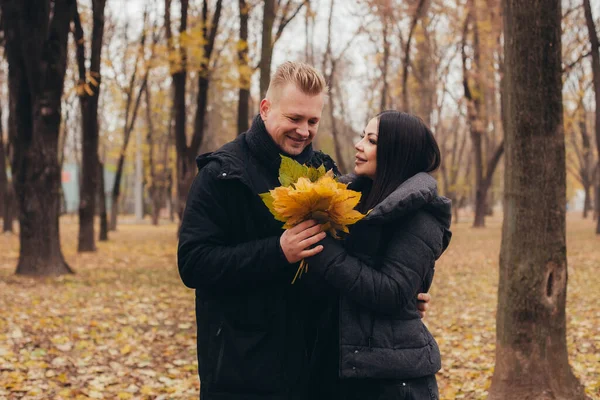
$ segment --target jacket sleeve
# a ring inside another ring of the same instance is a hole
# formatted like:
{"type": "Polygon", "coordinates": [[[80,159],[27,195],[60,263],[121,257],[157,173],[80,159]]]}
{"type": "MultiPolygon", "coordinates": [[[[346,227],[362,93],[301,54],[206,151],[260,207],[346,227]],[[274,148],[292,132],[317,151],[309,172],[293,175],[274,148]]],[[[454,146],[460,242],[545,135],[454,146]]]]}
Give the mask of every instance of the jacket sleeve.
{"type": "Polygon", "coordinates": [[[309,267],[342,293],[355,302],[377,313],[391,315],[404,308],[410,301],[416,301],[417,292],[427,289],[428,285],[424,281],[435,261],[434,251],[423,239],[416,235],[414,231],[398,230],[393,235],[383,257],[380,270],[369,266],[356,257],[349,254],[340,242],[328,236],[321,243],[325,250],[308,260],[309,267]]]}
{"type": "Polygon", "coordinates": [[[230,230],[235,225],[230,222],[228,207],[232,207],[231,197],[235,197],[235,181],[218,179],[216,171],[209,165],[202,169],[195,179],[189,191],[186,207],[181,224],[177,256],[179,272],[183,283],[190,288],[209,288],[213,290],[233,290],[243,287],[248,288],[255,284],[272,279],[274,274],[289,265],[281,249],[278,236],[236,244],[232,243],[230,230]]]}

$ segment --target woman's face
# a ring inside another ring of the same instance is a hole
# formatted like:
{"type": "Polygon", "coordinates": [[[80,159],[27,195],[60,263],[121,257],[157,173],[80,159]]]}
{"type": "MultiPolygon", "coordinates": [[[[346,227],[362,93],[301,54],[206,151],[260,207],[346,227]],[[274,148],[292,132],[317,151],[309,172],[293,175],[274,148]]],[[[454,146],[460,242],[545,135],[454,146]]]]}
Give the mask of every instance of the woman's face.
{"type": "Polygon", "coordinates": [[[364,130],[360,141],[354,146],[357,151],[355,158],[355,165],[354,172],[360,176],[366,176],[372,179],[374,179],[376,171],[376,167],[378,131],[378,119],[373,117],[369,122],[364,130]]]}

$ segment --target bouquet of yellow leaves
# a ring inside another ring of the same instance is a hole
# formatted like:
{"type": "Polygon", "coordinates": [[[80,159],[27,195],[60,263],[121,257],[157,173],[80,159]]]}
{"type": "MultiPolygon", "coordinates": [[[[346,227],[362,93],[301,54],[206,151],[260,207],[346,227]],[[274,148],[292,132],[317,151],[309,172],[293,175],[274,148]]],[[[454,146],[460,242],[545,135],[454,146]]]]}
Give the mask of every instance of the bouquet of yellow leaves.
{"type": "MultiPolygon", "coordinates": [[[[262,200],[277,220],[285,223],[283,229],[289,229],[309,219],[315,219],[321,226],[323,230],[328,232],[335,238],[340,239],[340,232],[349,233],[348,226],[355,223],[365,216],[353,208],[359,203],[362,193],[347,189],[347,184],[337,182],[332,171],[326,171],[323,165],[318,168],[305,166],[288,157],[283,156],[279,172],[279,180],[281,186],[260,195],[262,200]]],[[[303,259],[292,283],[307,270],[308,264],[303,259]]]]}

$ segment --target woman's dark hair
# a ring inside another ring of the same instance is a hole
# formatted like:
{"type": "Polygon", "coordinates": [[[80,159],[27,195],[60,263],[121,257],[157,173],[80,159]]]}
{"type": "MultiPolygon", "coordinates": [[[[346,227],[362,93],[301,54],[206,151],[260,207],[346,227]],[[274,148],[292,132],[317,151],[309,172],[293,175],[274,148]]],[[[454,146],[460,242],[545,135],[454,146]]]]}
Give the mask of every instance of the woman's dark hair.
{"type": "Polygon", "coordinates": [[[366,212],[382,201],[407,180],[420,172],[432,172],[438,168],[441,160],[440,151],[432,132],[419,117],[402,112],[391,110],[384,111],[377,115],[378,123],[378,132],[376,160],[377,164],[375,177],[366,198],[360,203],[358,209],[362,212],[366,212]]]}

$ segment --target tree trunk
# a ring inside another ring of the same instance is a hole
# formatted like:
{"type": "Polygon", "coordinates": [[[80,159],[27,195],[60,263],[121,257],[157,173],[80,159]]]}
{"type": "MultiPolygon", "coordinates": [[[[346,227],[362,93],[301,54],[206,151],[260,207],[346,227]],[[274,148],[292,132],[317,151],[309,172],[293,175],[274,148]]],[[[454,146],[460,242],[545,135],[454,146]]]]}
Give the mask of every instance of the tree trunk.
{"type": "Polygon", "coordinates": [[[411,65],[411,45],[415,29],[419,20],[427,9],[429,3],[425,0],[419,0],[412,19],[407,39],[403,50],[402,81],[402,106],[405,111],[410,113],[411,109],[410,101],[408,91],[408,85],[409,69],[411,65]]]}
{"type": "Polygon", "coordinates": [[[119,205],[121,186],[122,174],[124,162],[124,154],[121,154],[118,161],[113,188],[111,195],[111,208],[109,229],[112,231],[116,231],[117,227],[117,221],[119,210],[119,205]]]}
{"type": "MultiPolygon", "coordinates": [[[[175,66],[171,66],[172,72],[173,104],[175,119],[174,127],[175,145],[177,157],[177,196],[181,196],[180,176],[184,176],[186,172],[185,162],[187,158],[188,149],[186,131],[186,95],[185,97],[187,78],[187,56],[185,47],[180,45],[179,50],[181,61],[181,65],[175,66]]],[[[180,34],[182,34],[187,30],[188,0],[181,0],[180,34]]],[[[174,43],[172,43],[172,34],[170,12],[165,12],[165,26],[167,39],[170,43],[170,51],[175,51],[174,43]]],[[[185,201],[181,207],[178,206],[176,212],[181,218],[185,201]]],[[[167,11],[170,7],[171,0],[165,0],[167,11]]],[[[185,194],[188,194],[186,189],[185,194]]]]}
{"type": "MultiPolygon", "coordinates": [[[[593,76],[593,81],[595,100],[595,131],[597,151],[599,158],[600,158],[600,49],[599,50],[600,43],[597,34],[591,7],[590,0],[584,0],[583,3],[586,22],[591,48],[591,64],[593,76]]],[[[596,197],[596,206],[597,222],[596,233],[600,234],[600,203],[598,195],[600,191],[598,189],[596,197]]],[[[598,160],[598,170],[596,176],[598,188],[600,185],[600,159],[598,160]]]]}
{"type": "Polygon", "coordinates": [[[332,66],[332,74],[330,78],[329,84],[331,85],[331,89],[332,93],[329,93],[328,98],[329,108],[331,123],[331,131],[334,143],[335,151],[337,162],[339,169],[342,173],[348,173],[349,171],[344,158],[342,149],[343,145],[340,139],[340,133],[337,126],[337,122],[334,113],[335,106],[334,101],[334,84],[335,66],[332,66]]]}
{"type": "MultiPolygon", "coordinates": [[[[7,174],[7,162],[5,149],[4,142],[4,137],[2,113],[2,102],[0,97],[0,207],[2,210],[6,210],[6,205],[8,201],[8,188],[9,184],[7,174]]],[[[7,218],[4,211],[3,212],[3,219],[7,218]]],[[[0,75],[0,77],[4,77],[0,75]]]]}
{"type": "Polygon", "coordinates": [[[503,0],[504,12],[504,29],[506,118],[505,133],[506,157],[505,180],[505,205],[500,258],[496,337],[496,362],[488,399],[584,399],[585,395],[582,387],[574,376],[568,362],[565,309],[567,284],[566,231],[565,205],[566,189],[565,145],[563,121],[561,66],[561,0],[539,0],[532,2],[517,0],[503,0]],[[544,157],[532,157],[531,154],[544,154],[544,157]]]}
{"type": "Polygon", "coordinates": [[[264,98],[266,94],[270,81],[273,44],[272,30],[274,25],[275,17],[275,0],[265,0],[264,3],[262,37],[260,66],[260,97],[264,98]]]}
{"type": "Polygon", "coordinates": [[[590,185],[584,185],[584,198],[583,215],[583,219],[587,219],[589,211],[592,210],[591,197],[591,189],[590,185]]]}
{"type": "Polygon", "coordinates": [[[104,163],[99,161],[98,176],[98,180],[99,186],[97,191],[99,204],[100,227],[99,236],[99,241],[108,241],[108,222],[106,204],[106,196],[104,176],[104,163]]]}
{"type": "MultiPolygon", "coordinates": [[[[473,227],[476,228],[481,227],[485,227],[485,217],[487,209],[487,190],[480,184],[476,184],[475,207],[475,213],[473,227]]],[[[477,175],[477,180],[479,180],[479,175],[477,175]]]]}
{"type": "MultiPolygon", "coordinates": [[[[210,62],[216,38],[222,7],[222,0],[218,0],[216,4],[210,25],[210,32],[208,29],[208,5],[207,1],[203,1],[202,19],[203,21],[203,37],[207,38],[204,47],[204,56],[199,74],[198,89],[196,101],[197,102],[196,113],[194,121],[194,130],[190,146],[186,146],[187,140],[185,136],[178,136],[177,156],[178,158],[178,184],[179,206],[178,213],[181,220],[185,206],[188,192],[195,175],[196,169],[195,159],[198,153],[204,137],[205,127],[205,119],[208,102],[208,95],[210,84],[210,62]]],[[[176,130],[176,135],[181,133],[176,130]]]]}
{"type": "MultiPolygon", "coordinates": [[[[379,110],[382,111],[387,110],[389,85],[388,82],[388,76],[390,52],[390,46],[388,34],[390,11],[387,7],[382,10],[381,20],[382,19],[382,41],[383,52],[381,64],[381,78],[382,84],[380,104],[379,110]]],[[[409,112],[407,105],[403,104],[404,111],[409,112]]]]}
{"type": "Polygon", "coordinates": [[[333,139],[336,157],[339,170],[343,173],[348,173],[342,150],[342,145],[335,115],[335,107],[334,96],[337,89],[336,78],[336,71],[337,59],[334,59],[331,43],[332,43],[332,23],[335,5],[335,0],[331,0],[327,28],[327,41],[325,53],[323,59],[322,70],[324,74],[326,70],[326,80],[329,84],[330,92],[328,96],[328,107],[331,126],[331,132],[333,139]],[[329,68],[327,67],[329,63],[329,68]]]}
{"type": "Polygon", "coordinates": [[[490,190],[489,189],[491,189],[491,187],[488,189],[488,193],[486,197],[486,210],[485,215],[486,217],[490,217],[494,215],[494,206],[495,202],[494,193],[490,190]]]}
{"type": "Polygon", "coordinates": [[[431,119],[434,106],[437,102],[436,85],[436,76],[439,65],[432,61],[434,57],[431,40],[432,40],[427,33],[429,27],[430,19],[425,16],[420,20],[421,28],[425,34],[416,41],[417,56],[415,62],[415,71],[412,73],[417,76],[417,87],[415,99],[415,105],[413,105],[413,111],[423,119],[427,126],[431,126],[431,119]]]}
{"type": "MultiPolygon", "coordinates": [[[[117,227],[117,221],[119,209],[118,204],[120,197],[121,183],[126,153],[130,137],[135,125],[136,121],[142,94],[144,91],[147,84],[149,74],[149,70],[147,70],[138,91],[132,113],[131,119],[128,118],[129,111],[126,115],[124,131],[124,141],[117,165],[114,184],[112,192],[110,230],[115,231],[117,227]]],[[[132,92],[125,106],[129,108],[132,92]]],[[[133,92],[133,83],[130,87],[133,92]]]]}
{"type": "Polygon", "coordinates": [[[12,166],[14,186],[19,207],[19,222],[20,252],[16,273],[22,275],[46,276],[72,273],[63,256],[60,245],[59,224],[60,190],[61,174],[58,158],[58,144],[61,115],[61,104],[67,61],[67,41],[74,3],[68,0],[56,1],[52,5],[50,1],[44,1],[34,7],[17,0],[0,2],[7,57],[9,65],[10,108],[14,125],[11,141],[14,147],[12,166]]]}
{"type": "Polygon", "coordinates": [[[3,205],[3,211],[2,209],[3,217],[3,233],[14,233],[13,224],[14,216],[16,209],[14,192],[13,185],[9,184],[6,189],[3,205]]]}
{"type": "MultiPolygon", "coordinates": [[[[7,145],[1,144],[2,148],[0,150],[2,152],[4,159],[2,163],[4,170],[4,177],[6,180],[6,184],[3,196],[2,203],[3,228],[2,229],[3,233],[13,233],[13,222],[17,208],[15,197],[13,182],[14,182],[14,175],[12,179],[9,183],[6,171],[9,162],[12,164],[11,157],[11,140],[14,140],[15,136],[14,131],[15,129],[14,112],[10,110],[9,114],[7,130],[8,132],[8,140],[6,144],[7,145]]],[[[9,100],[11,99],[10,92],[10,84],[9,87],[9,100]]],[[[9,101],[11,106],[13,103],[9,101]]]]}
{"type": "Polygon", "coordinates": [[[134,192],[134,208],[136,221],[141,222],[144,218],[144,167],[142,151],[142,133],[139,129],[136,133],[136,148],[135,169],[134,192]]]}
{"type": "Polygon", "coordinates": [[[462,53],[463,67],[463,78],[464,94],[467,101],[469,127],[473,153],[475,169],[475,212],[473,228],[485,227],[486,202],[487,190],[484,186],[483,138],[486,125],[484,122],[484,113],[482,101],[482,94],[479,76],[481,71],[480,64],[480,51],[479,34],[475,0],[470,0],[468,4],[469,8],[469,12],[466,19],[463,31],[462,53]],[[472,24],[473,38],[473,55],[471,71],[467,71],[465,48],[470,24],[472,24]],[[473,85],[475,92],[471,90],[471,80],[473,81],[473,85]]]}
{"type": "Polygon", "coordinates": [[[248,30],[249,10],[246,0],[238,0],[239,8],[240,27],[238,49],[238,60],[239,82],[238,109],[237,132],[241,134],[249,129],[249,108],[251,72],[249,64],[248,47],[248,30]]]}
{"type": "MultiPolygon", "coordinates": [[[[597,179],[596,186],[595,207],[595,214],[597,219],[596,234],[600,234],[600,160],[599,160],[597,166],[596,181],[597,179]]],[[[600,152],[599,154],[599,158],[600,158],[600,152]]]]}
{"type": "Polygon", "coordinates": [[[453,205],[452,210],[453,208],[453,219],[452,223],[454,224],[458,224],[459,222],[459,205],[455,198],[451,198],[453,205]]]}
{"type": "Polygon", "coordinates": [[[98,106],[101,78],[101,55],[104,30],[104,12],[106,0],[94,0],[92,4],[93,8],[93,23],[91,45],[91,54],[89,74],[90,82],[87,81],[85,69],[84,38],[77,11],[75,12],[77,52],[80,75],[80,85],[85,85],[85,90],[80,88],[80,97],[82,117],[82,180],[80,188],[79,223],[79,233],[78,252],[87,252],[96,250],[94,234],[94,219],[96,212],[96,204],[98,185],[98,166],[99,162],[98,153],[99,134],[98,117],[98,106]]]}

